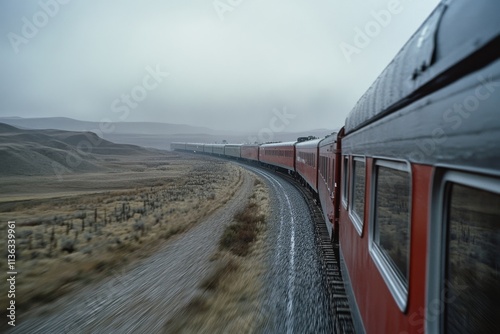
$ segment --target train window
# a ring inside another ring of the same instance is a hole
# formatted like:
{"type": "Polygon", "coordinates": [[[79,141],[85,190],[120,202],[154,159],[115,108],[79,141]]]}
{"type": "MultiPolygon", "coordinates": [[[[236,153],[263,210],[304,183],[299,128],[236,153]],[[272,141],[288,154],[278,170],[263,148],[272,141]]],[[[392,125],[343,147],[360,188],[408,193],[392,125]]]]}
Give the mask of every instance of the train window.
{"type": "Polygon", "coordinates": [[[322,178],[326,181],[328,178],[328,169],[326,168],[327,162],[327,158],[322,156],[320,156],[319,167],[319,171],[322,178]]]}
{"type": "Polygon", "coordinates": [[[446,241],[447,245],[446,273],[446,284],[443,288],[450,302],[446,304],[445,315],[445,327],[447,333],[496,333],[500,327],[499,315],[500,311],[500,286],[497,281],[500,276],[500,259],[498,255],[498,249],[500,241],[500,194],[449,182],[446,187],[448,201],[445,216],[447,228],[446,241]]]}
{"type": "Polygon", "coordinates": [[[327,181],[329,176],[328,164],[329,158],[323,157],[323,167],[325,180],[327,183],[326,179],[327,181]]]}
{"type": "Polygon", "coordinates": [[[350,209],[351,219],[359,235],[362,235],[363,225],[364,220],[365,188],[365,174],[366,170],[364,158],[360,157],[354,157],[352,164],[352,174],[351,185],[351,204],[350,209]]]}
{"type": "Polygon", "coordinates": [[[329,158],[325,157],[322,157],[323,161],[322,162],[322,168],[324,171],[324,177],[327,184],[328,180],[327,182],[329,174],[328,166],[329,158]]]}
{"type": "Polygon", "coordinates": [[[348,180],[349,172],[348,174],[349,169],[348,168],[349,164],[349,160],[348,156],[344,156],[343,159],[343,164],[342,185],[342,202],[344,207],[347,208],[348,206],[347,200],[348,198],[348,180]]]}
{"type": "Polygon", "coordinates": [[[465,333],[496,333],[500,325],[499,313],[500,309],[500,289],[498,282],[500,263],[498,256],[498,246],[500,239],[500,179],[474,174],[449,170],[444,168],[437,168],[434,174],[431,203],[431,221],[429,233],[428,270],[427,308],[433,310],[432,317],[426,317],[426,326],[430,332],[465,333]]]}
{"type": "Polygon", "coordinates": [[[331,196],[332,198],[334,194],[335,184],[335,176],[334,178],[335,172],[335,158],[330,159],[329,157],[328,161],[329,179],[330,177],[331,186],[330,191],[331,189],[331,196]]]}
{"type": "Polygon", "coordinates": [[[410,229],[411,191],[411,180],[409,169],[405,163],[376,159],[373,174],[374,185],[371,192],[373,201],[371,219],[371,229],[370,251],[376,264],[401,310],[406,308],[409,274],[410,229]]]}

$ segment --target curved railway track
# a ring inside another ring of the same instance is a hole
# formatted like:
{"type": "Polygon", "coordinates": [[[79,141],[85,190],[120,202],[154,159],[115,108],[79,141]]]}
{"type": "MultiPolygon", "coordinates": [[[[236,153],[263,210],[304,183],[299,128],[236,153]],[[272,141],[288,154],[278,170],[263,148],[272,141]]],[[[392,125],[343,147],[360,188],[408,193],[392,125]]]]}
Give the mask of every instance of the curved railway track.
{"type": "MultiPolygon", "coordinates": [[[[279,177],[285,180],[297,190],[303,197],[310,213],[315,235],[317,249],[321,265],[322,282],[327,295],[331,319],[332,329],[334,333],[355,333],[349,304],[342,277],[340,262],[338,243],[331,243],[329,235],[324,221],[323,215],[317,201],[307,189],[301,185],[298,181],[289,175],[280,173],[279,177]]],[[[239,164],[266,178],[272,183],[272,178],[276,182],[273,176],[263,172],[261,168],[250,167],[246,164],[239,164]]]]}

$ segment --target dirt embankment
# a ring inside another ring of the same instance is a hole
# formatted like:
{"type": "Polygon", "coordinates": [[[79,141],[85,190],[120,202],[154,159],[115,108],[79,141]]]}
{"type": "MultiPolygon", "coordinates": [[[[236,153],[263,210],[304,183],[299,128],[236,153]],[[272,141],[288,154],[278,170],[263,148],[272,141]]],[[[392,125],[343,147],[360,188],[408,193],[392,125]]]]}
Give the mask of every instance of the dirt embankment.
{"type": "MultiPolygon", "coordinates": [[[[244,179],[242,170],[228,163],[209,159],[205,160],[187,158],[186,162],[172,161],[139,171],[126,170],[116,174],[98,175],[103,181],[88,180],[96,187],[87,186],[83,195],[80,191],[60,197],[60,192],[41,194],[35,189],[29,194],[30,185],[39,181],[38,177],[17,181],[17,188],[25,192],[26,199],[10,201],[5,198],[0,204],[0,220],[6,222],[10,220],[16,220],[16,269],[19,273],[16,283],[16,307],[19,321],[33,316],[28,310],[50,312],[46,305],[71,292],[110,276],[138,260],[154,253],[170,238],[191,229],[216,210],[227,203],[240,188],[244,179]],[[107,184],[114,184],[125,174],[129,184],[121,183],[120,190],[101,192],[107,184]]],[[[81,182],[88,174],[65,181],[68,190],[81,182]]],[[[6,224],[1,223],[0,234],[6,236],[6,224]]],[[[1,295],[0,305],[7,305],[6,295],[1,295]]],[[[6,272],[6,260],[0,263],[0,270],[6,272]]],[[[5,249],[6,237],[0,239],[0,247],[5,249]]],[[[140,162],[134,162],[133,169],[140,162]]]]}
{"type": "MultiPolygon", "coordinates": [[[[34,312],[26,314],[24,322],[12,332],[24,332],[37,333],[61,331],[74,332],[161,332],[165,330],[165,324],[185,308],[200,292],[200,286],[214,275],[214,267],[218,261],[214,255],[218,249],[218,242],[226,226],[234,221],[235,215],[243,209],[252,195],[255,180],[249,173],[231,165],[241,183],[231,186],[234,192],[224,207],[217,210],[184,233],[176,235],[164,246],[132,269],[119,273],[114,273],[112,277],[98,285],[89,285],[83,292],[62,298],[44,309],[44,314],[34,312]]],[[[258,194],[259,198],[265,199],[265,195],[258,194]]]]}
{"type": "Polygon", "coordinates": [[[265,259],[268,249],[266,245],[266,226],[269,216],[269,196],[268,189],[259,179],[255,179],[253,192],[244,208],[236,212],[231,224],[227,225],[219,240],[218,249],[212,258],[214,262],[214,268],[211,275],[202,282],[196,295],[166,323],[164,330],[168,333],[254,333],[261,327],[262,295],[264,281],[265,265],[265,259]]]}

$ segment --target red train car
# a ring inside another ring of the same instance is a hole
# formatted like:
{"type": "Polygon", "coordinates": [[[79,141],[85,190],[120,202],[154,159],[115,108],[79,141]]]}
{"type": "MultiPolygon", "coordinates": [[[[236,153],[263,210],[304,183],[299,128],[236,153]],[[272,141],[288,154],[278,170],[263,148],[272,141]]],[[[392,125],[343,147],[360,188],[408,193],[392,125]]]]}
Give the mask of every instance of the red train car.
{"type": "Polygon", "coordinates": [[[500,299],[498,243],[500,236],[500,121],[498,109],[500,102],[500,89],[490,83],[500,81],[500,21],[498,17],[500,2],[484,0],[479,3],[462,0],[441,3],[360,100],[346,120],[345,133],[341,140],[342,157],[341,198],[334,202],[339,205],[339,238],[344,277],[358,332],[381,333],[496,333],[500,327],[500,299]]]}
{"type": "Polygon", "coordinates": [[[318,173],[318,190],[317,190],[325,221],[330,237],[334,239],[339,237],[333,233],[338,233],[338,207],[334,208],[334,201],[339,195],[339,185],[334,181],[340,178],[340,141],[337,140],[337,132],[319,141],[319,148],[318,173]]]}
{"type": "Polygon", "coordinates": [[[300,142],[295,145],[296,149],[296,171],[299,176],[311,189],[315,193],[317,193],[318,185],[318,166],[319,150],[318,146],[321,139],[316,139],[300,142]]]}
{"type": "Polygon", "coordinates": [[[271,165],[285,169],[292,173],[296,172],[295,171],[295,146],[296,142],[284,142],[280,143],[265,144],[261,145],[259,151],[259,161],[262,163],[271,165]]]}
{"type": "Polygon", "coordinates": [[[259,145],[247,144],[245,144],[241,146],[241,158],[243,158],[252,161],[258,161],[259,159],[259,145]]]}

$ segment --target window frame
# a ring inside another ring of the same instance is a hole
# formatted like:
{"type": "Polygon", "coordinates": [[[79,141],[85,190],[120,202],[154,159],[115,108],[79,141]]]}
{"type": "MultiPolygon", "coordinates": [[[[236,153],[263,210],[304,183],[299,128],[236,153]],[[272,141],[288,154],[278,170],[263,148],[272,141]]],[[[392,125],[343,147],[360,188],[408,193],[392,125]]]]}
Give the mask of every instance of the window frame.
{"type": "Polygon", "coordinates": [[[455,184],[493,193],[500,195],[500,182],[499,175],[484,174],[482,171],[472,170],[460,170],[437,166],[434,172],[431,197],[431,208],[429,232],[429,242],[427,256],[427,289],[425,304],[426,310],[430,307],[435,307],[436,302],[443,303],[445,307],[440,312],[438,316],[430,317],[426,317],[425,323],[427,332],[444,332],[445,328],[445,323],[446,303],[441,301],[446,279],[446,272],[448,225],[449,210],[451,198],[451,185],[455,184]]]}
{"type": "Polygon", "coordinates": [[[327,169],[328,170],[332,172],[328,172],[328,178],[327,180],[329,192],[332,199],[334,198],[335,188],[335,176],[334,178],[336,165],[335,164],[335,157],[331,157],[333,158],[328,158],[327,169]],[[330,168],[331,165],[331,170],[330,168]]]}
{"type": "Polygon", "coordinates": [[[349,155],[343,155],[342,158],[342,182],[341,187],[342,185],[341,194],[341,201],[343,206],[347,211],[349,207],[349,186],[350,182],[349,178],[350,174],[349,175],[350,167],[350,163],[349,155]]]}
{"type": "Polygon", "coordinates": [[[350,160],[350,164],[349,173],[350,174],[349,185],[348,207],[349,217],[356,230],[361,238],[363,234],[364,221],[367,213],[365,209],[366,205],[366,190],[367,178],[366,174],[367,170],[367,164],[365,156],[357,155],[352,155],[350,160]],[[363,206],[363,217],[359,217],[358,214],[354,210],[354,196],[355,192],[354,189],[355,173],[355,169],[354,171],[356,161],[363,162],[364,164],[364,183],[363,206]]]}
{"type": "Polygon", "coordinates": [[[373,162],[371,174],[370,199],[369,239],[369,252],[371,257],[393,297],[401,312],[405,313],[408,305],[409,289],[411,277],[410,273],[411,261],[411,241],[413,188],[412,186],[413,178],[411,164],[405,160],[382,158],[376,157],[373,162]],[[408,174],[409,184],[408,221],[408,246],[407,265],[408,277],[406,282],[400,274],[394,264],[391,258],[387,256],[375,240],[376,224],[376,199],[378,175],[377,177],[378,166],[392,169],[402,171],[408,174]]]}

